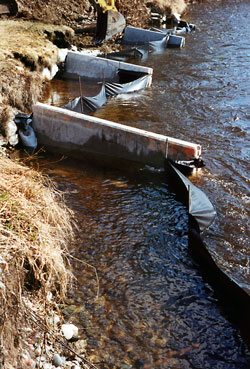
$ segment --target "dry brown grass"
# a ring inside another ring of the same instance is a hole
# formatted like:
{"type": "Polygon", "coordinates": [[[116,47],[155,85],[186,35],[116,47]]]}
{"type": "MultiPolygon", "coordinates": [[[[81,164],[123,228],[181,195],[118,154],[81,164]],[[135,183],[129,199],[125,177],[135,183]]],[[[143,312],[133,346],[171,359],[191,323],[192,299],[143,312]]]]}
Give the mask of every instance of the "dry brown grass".
{"type": "Polygon", "coordinates": [[[40,94],[42,83],[42,79],[40,74],[36,72],[31,72],[28,70],[21,70],[17,69],[14,63],[9,63],[2,66],[0,61],[0,102],[2,99],[2,107],[0,110],[1,113],[4,106],[9,106],[20,111],[28,113],[31,111],[32,104],[36,102],[40,94]]]}
{"type": "Polygon", "coordinates": [[[58,34],[66,39],[73,36],[73,30],[65,26],[57,26],[26,21],[14,20],[2,20],[0,23],[0,42],[1,46],[0,53],[0,60],[16,59],[21,61],[23,65],[33,71],[35,70],[40,71],[45,67],[49,68],[58,61],[58,50],[54,43],[58,34]]]}
{"type": "Polygon", "coordinates": [[[35,171],[9,159],[0,157],[0,348],[0,364],[4,362],[3,368],[7,368],[9,364],[22,369],[20,355],[23,347],[22,332],[28,321],[28,315],[27,306],[33,307],[46,325],[46,315],[50,315],[57,300],[65,295],[67,287],[71,278],[71,274],[67,260],[67,244],[73,235],[72,224],[72,215],[62,201],[62,197],[48,180],[35,171]],[[51,291],[54,296],[51,301],[51,291]]]}

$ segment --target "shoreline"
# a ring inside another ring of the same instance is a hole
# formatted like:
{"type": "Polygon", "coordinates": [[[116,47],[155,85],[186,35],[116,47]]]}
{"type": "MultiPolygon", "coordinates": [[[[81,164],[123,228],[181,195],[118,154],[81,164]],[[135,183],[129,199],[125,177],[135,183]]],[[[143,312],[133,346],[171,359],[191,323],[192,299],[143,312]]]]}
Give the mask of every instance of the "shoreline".
{"type": "MultiPolygon", "coordinates": [[[[0,343],[2,348],[0,354],[0,364],[5,368],[35,368],[38,364],[42,368],[50,369],[66,363],[62,357],[69,357],[75,352],[73,360],[68,362],[69,367],[81,368],[81,355],[84,366],[95,367],[85,357],[86,342],[83,337],[79,337],[71,344],[72,350],[68,349],[68,342],[61,332],[63,318],[58,304],[61,298],[65,297],[72,278],[68,263],[67,244],[73,235],[72,214],[65,206],[60,193],[48,183],[46,178],[27,166],[8,157],[7,150],[16,146],[18,142],[15,125],[13,119],[18,112],[30,114],[32,105],[38,101],[46,84],[55,74],[56,68],[62,61],[59,46],[69,47],[76,44],[81,48],[98,49],[103,52],[119,48],[113,41],[106,42],[101,48],[90,44],[92,36],[75,36],[73,28],[77,22],[69,19],[61,25],[45,24],[36,19],[40,13],[32,14],[32,6],[28,9],[28,2],[18,1],[22,14],[21,18],[0,19],[0,41],[2,48],[0,55],[0,129],[0,150],[3,156],[0,155],[1,179],[6,178],[0,185],[1,208],[0,219],[3,225],[0,229],[0,244],[7,253],[1,253],[0,266],[1,271],[6,271],[0,279],[1,296],[0,315],[0,343]],[[60,260],[57,264],[53,250],[55,243],[60,260]],[[58,209],[53,215],[45,212],[52,207],[58,209]],[[44,250],[41,245],[50,246],[52,241],[53,245],[49,252],[44,250]],[[42,218],[36,218],[31,211],[39,214],[42,218]],[[43,199],[41,194],[42,190],[47,190],[43,199]],[[50,234],[49,240],[44,238],[44,234],[50,234]],[[64,349],[61,342],[56,343],[57,339],[64,341],[64,349]],[[8,259],[11,254],[14,265],[8,259]],[[6,225],[6,219],[10,219],[10,223],[6,225]],[[49,219],[48,223],[44,222],[44,218],[49,219]],[[43,231],[45,223],[48,229],[43,231]],[[51,201],[48,207],[47,198],[51,201]],[[43,241],[36,245],[37,240],[43,241]],[[25,182],[28,177],[30,183],[25,182]]],[[[132,18],[128,11],[129,3],[123,6],[128,19],[132,18]]],[[[45,9],[43,21],[50,20],[48,16],[49,9],[45,9]]],[[[143,17],[134,24],[140,27],[143,17]]],[[[61,23],[58,18],[54,23],[61,23]]]]}

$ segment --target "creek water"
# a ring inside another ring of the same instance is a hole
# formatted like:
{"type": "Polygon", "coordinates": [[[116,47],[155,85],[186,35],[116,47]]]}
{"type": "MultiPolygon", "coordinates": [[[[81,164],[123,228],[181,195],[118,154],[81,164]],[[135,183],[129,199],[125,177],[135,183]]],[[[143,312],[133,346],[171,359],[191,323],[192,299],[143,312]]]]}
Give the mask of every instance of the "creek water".
{"type": "MultiPolygon", "coordinates": [[[[72,260],[76,281],[76,288],[70,297],[65,312],[66,318],[76,323],[88,343],[88,357],[100,368],[133,368],[136,360],[141,359],[157,368],[188,368],[245,369],[250,367],[250,352],[241,337],[239,330],[227,314],[227,308],[217,297],[212,288],[203,278],[199,266],[194,262],[187,249],[187,212],[170,190],[164,174],[148,169],[133,172],[129,167],[114,170],[68,159],[58,161],[53,155],[45,154],[39,160],[44,169],[65,193],[65,201],[75,212],[79,228],[76,241],[69,251],[83,262],[72,260]],[[166,358],[170,349],[179,350],[198,342],[200,346],[157,366],[153,363],[166,358]]],[[[196,24],[197,30],[186,35],[186,46],[182,49],[167,49],[159,54],[150,54],[147,59],[130,61],[154,68],[152,87],[141,92],[109,100],[95,115],[102,118],[201,144],[206,167],[190,179],[208,195],[217,210],[216,222],[203,234],[204,241],[216,261],[225,272],[250,293],[249,258],[249,137],[250,130],[249,89],[250,72],[249,63],[250,49],[248,31],[250,19],[250,2],[246,0],[224,0],[212,2],[202,2],[191,7],[185,19],[196,24]]],[[[59,106],[80,94],[77,82],[55,80],[51,82],[46,101],[59,106]]]]}

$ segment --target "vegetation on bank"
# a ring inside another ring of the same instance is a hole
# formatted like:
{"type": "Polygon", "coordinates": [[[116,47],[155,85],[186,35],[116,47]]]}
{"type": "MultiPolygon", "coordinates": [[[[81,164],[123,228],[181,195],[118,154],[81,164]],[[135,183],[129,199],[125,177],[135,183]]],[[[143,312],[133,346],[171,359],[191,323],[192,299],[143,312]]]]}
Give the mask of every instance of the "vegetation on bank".
{"type": "Polygon", "coordinates": [[[73,236],[72,221],[72,213],[67,209],[62,200],[62,196],[48,179],[34,170],[8,158],[0,157],[0,291],[0,367],[7,369],[8,367],[25,368],[22,356],[26,349],[28,340],[36,334],[42,341],[43,335],[42,330],[39,337],[39,327],[34,324],[34,315],[43,322],[43,326],[47,327],[51,330],[53,319],[53,312],[60,314],[57,310],[57,302],[65,296],[67,288],[72,277],[67,259],[68,255],[67,244],[73,236]],[[27,330],[28,326],[34,328],[27,330]]]}

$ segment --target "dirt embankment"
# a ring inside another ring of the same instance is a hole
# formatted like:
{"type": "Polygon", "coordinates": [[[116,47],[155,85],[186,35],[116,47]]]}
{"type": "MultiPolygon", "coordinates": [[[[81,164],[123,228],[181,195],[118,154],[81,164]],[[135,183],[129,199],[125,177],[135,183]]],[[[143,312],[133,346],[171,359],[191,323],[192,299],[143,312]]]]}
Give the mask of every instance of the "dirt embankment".
{"type": "MultiPolygon", "coordinates": [[[[95,46],[92,42],[93,35],[75,33],[75,30],[81,28],[95,21],[94,0],[39,0],[2,0],[1,4],[13,4],[10,8],[12,13],[0,16],[0,133],[7,137],[0,139],[0,145],[7,142],[9,134],[6,130],[5,123],[13,119],[14,114],[18,111],[27,113],[31,111],[32,104],[36,102],[42,90],[43,85],[47,78],[51,76],[55,70],[55,65],[60,62],[59,48],[68,47],[75,45],[79,48],[95,46]]],[[[117,0],[116,5],[118,9],[125,17],[127,24],[144,28],[148,26],[150,19],[151,9],[167,13],[176,12],[183,13],[189,0],[156,0],[146,3],[146,0],[117,0]]],[[[107,43],[107,47],[112,45],[112,41],[107,43]]]]}
{"type": "Polygon", "coordinates": [[[1,20],[0,25],[0,101],[2,105],[9,105],[14,108],[21,110],[29,110],[32,103],[34,103],[39,95],[41,84],[44,79],[52,73],[52,69],[59,61],[58,47],[56,45],[61,39],[64,40],[64,46],[70,45],[70,39],[73,35],[73,30],[65,26],[44,25],[40,23],[27,22],[14,20],[1,20]]]}

